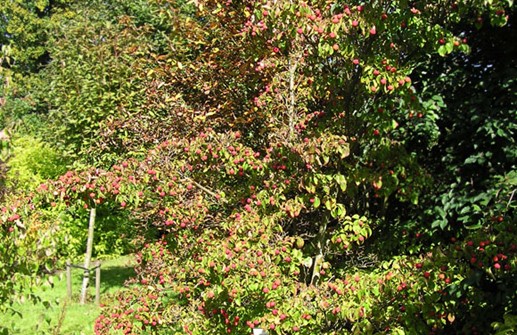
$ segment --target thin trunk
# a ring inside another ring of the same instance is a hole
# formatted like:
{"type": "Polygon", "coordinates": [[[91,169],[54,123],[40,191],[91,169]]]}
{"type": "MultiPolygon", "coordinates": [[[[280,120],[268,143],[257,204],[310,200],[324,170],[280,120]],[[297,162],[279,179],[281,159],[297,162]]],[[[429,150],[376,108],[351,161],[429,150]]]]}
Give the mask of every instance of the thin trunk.
{"type": "Polygon", "coordinates": [[[327,218],[325,218],[324,223],[320,226],[317,238],[317,242],[318,255],[315,256],[314,261],[313,271],[311,279],[311,285],[317,285],[320,277],[320,271],[322,266],[324,262],[324,253],[325,241],[327,233],[327,218]]]}
{"type": "Polygon", "coordinates": [[[295,130],[295,106],[296,102],[295,87],[295,76],[298,62],[291,58],[289,61],[289,70],[290,74],[289,83],[289,104],[288,108],[289,126],[289,139],[291,142],[294,138],[295,130]]]}
{"type": "Polygon", "coordinates": [[[80,303],[83,304],[86,302],[86,296],[90,273],[89,269],[91,260],[93,244],[93,239],[95,222],[96,212],[96,208],[92,207],[90,211],[90,217],[89,222],[88,233],[87,248],[85,256],[84,269],[83,280],[81,294],[80,303]]]}

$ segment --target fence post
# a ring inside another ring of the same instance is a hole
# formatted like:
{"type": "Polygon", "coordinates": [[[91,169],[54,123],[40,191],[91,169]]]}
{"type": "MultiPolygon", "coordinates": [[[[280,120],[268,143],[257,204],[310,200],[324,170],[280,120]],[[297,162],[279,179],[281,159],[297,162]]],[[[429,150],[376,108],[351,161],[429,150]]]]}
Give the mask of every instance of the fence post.
{"type": "Polygon", "coordinates": [[[95,274],[96,282],[96,291],[95,302],[98,306],[100,302],[100,292],[101,274],[101,263],[102,262],[98,261],[96,263],[96,276],[95,274]]]}
{"type": "Polygon", "coordinates": [[[72,297],[72,282],[71,267],[71,263],[69,259],[67,259],[66,264],[66,268],[67,286],[67,293],[68,299],[71,299],[72,297]]]}

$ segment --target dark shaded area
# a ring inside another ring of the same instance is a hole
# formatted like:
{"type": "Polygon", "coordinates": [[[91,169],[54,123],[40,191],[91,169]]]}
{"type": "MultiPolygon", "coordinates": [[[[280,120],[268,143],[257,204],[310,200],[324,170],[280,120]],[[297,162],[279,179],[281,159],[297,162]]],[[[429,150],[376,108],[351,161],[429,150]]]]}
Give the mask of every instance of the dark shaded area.
{"type": "Polygon", "coordinates": [[[111,289],[124,287],[125,282],[136,274],[133,267],[128,265],[129,266],[118,266],[103,268],[101,266],[101,293],[105,293],[111,289]]]}
{"type": "MultiPolygon", "coordinates": [[[[516,11],[513,7],[509,15],[509,23],[503,27],[494,27],[487,23],[479,28],[464,25],[456,27],[455,34],[466,37],[472,51],[467,55],[459,53],[444,57],[435,57],[415,72],[415,82],[418,90],[426,90],[442,98],[446,107],[440,110],[437,124],[440,134],[437,144],[426,154],[420,154],[420,163],[426,167],[433,180],[433,185],[416,206],[390,199],[390,207],[387,212],[389,225],[381,227],[368,242],[374,248],[380,244],[383,251],[392,250],[379,256],[385,259],[412,249],[415,253],[430,250],[437,244],[446,245],[452,240],[460,240],[474,231],[479,231],[480,236],[504,236],[515,232],[493,225],[498,218],[508,226],[516,224],[515,201],[508,197],[514,187],[505,183],[505,176],[517,168],[517,51],[516,11]]],[[[437,300],[437,304],[459,303],[455,322],[447,324],[444,329],[432,334],[488,334],[492,332],[491,323],[502,322],[504,314],[517,314],[517,281],[514,273],[492,275],[488,265],[485,269],[471,266],[472,272],[458,285],[451,285],[445,295],[437,300]],[[472,303],[459,304],[463,301],[472,301],[472,303]]],[[[417,152],[421,149],[419,134],[415,133],[413,142],[408,141],[408,149],[417,152]]],[[[458,259],[469,265],[470,258],[458,259]]],[[[483,21],[490,22],[488,16],[483,21]]],[[[411,309],[409,301],[406,308],[411,309]]]]}

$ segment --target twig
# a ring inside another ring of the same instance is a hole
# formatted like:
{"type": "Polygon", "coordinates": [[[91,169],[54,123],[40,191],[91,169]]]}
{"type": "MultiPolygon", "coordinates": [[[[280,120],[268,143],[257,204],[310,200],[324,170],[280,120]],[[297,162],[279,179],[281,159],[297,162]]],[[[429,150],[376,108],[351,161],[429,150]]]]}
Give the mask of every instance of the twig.
{"type": "Polygon", "coordinates": [[[508,209],[510,205],[511,201],[512,202],[514,195],[517,190],[517,189],[514,189],[511,194],[510,197],[510,198],[507,204],[506,208],[508,209]]]}
{"type": "Polygon", "coordinates": [[[214,192],[209,189],[198,183],[194,180],[190,178],[183,175],[182,174],[183,179],[192,183],[200,189],[217,199],[222,201],[224,203],[228,203],[227,199],[222,198],[219,196],[214,192]]]}

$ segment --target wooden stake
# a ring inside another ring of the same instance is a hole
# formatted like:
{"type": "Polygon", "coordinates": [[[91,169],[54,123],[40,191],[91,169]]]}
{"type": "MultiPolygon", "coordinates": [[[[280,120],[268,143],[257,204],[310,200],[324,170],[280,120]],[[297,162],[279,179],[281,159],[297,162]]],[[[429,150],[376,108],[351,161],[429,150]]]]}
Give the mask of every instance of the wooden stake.
{"type": "Polygon", "coordinates": [[[71,269],[72,269],[71,265],[71,261],[68,259],[66,262],[66,268],[67,286],[67,295],[68,299],[71,299],[72,297],[72,274],[71,269]]]}
{"type": "Polygon", "coordinates": [[[96,264],[96,276],[95,274],[96,280],[96,289],[95,302],[98,306],[100,303],[100,292],[101,274],[101,265],[100,261],[97,261],[96,264]]]}

